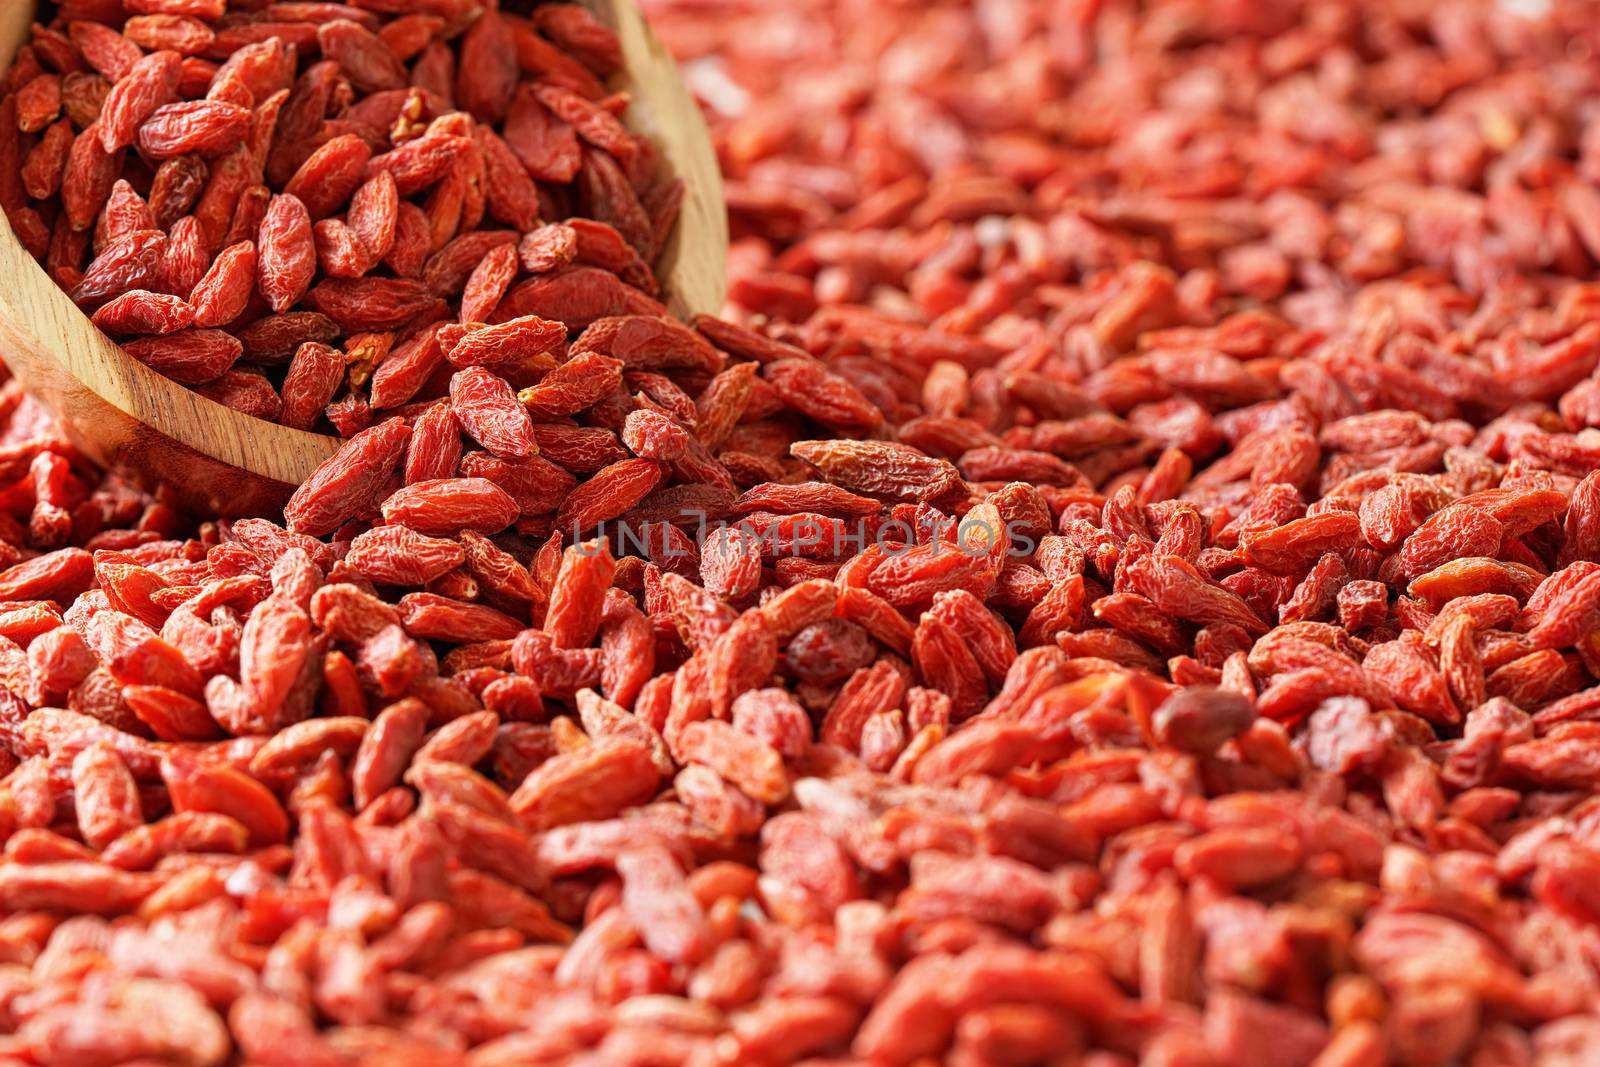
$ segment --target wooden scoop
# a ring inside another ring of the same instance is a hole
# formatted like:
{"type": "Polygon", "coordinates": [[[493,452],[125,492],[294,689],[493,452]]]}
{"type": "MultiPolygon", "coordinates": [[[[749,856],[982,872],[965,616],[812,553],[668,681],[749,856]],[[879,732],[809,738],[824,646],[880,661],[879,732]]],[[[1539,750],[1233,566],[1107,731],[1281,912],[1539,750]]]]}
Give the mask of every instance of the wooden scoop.
{"type": "MultiPolygon", "coordinates": [[[[290,429],[238,413],[148,369],[102,334],[26,252],[0,214],[0,356],[30,392],[52,412],[75,445],[106,466],[123,469],[148,484],[168,483],[183,503],[205,514],[235,516],[270,513],[340,445],[338,438],[290,429]]],[[[728,235],[718,164],[705,125],[670,56],[649,30],[632,0],[583,0],[619,34],[625,65],[611,87],[631,94],[626,124],[657,144],[665,166],[687,184],[678,226],[657,264],[669,307],[679,316],[719,310],[725,293],[724,259],[728,235]]],[[[35,8],[34,0],[0,0],[0,71],[27,39],[35,8]]]]}

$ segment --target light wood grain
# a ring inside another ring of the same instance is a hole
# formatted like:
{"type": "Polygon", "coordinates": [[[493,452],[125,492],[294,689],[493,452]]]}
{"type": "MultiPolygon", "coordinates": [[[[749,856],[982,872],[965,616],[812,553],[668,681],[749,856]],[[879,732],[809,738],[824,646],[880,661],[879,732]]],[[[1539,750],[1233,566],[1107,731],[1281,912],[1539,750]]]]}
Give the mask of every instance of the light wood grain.
{"type": "Polygon", "coordinates": [[[632,0],[594,0],[588,5],[618,33],[627,67],[617,78],[614,87],[629,92],[631,103],[624,119],[631,129],[648,137],[660,148],[664,170],[685,180],[686,188],[679,224],[655,265],[667,288],[667,303],[674,314],[684,318],[698,312],[716,313],[721,309],[726,293],[725,259],[728,240],[728,224],[719,166],[707,128],[670,55],[649,29],[632,0]]]}
{"type": "MultiPolygon", "coordinates": [[[[145,368],[99,332],[22,248],[7,224],[0,220],[0,355],[25,386],[51,410],[74,443],[105,465],[130,472],[147,484],[166,482],[196,511],[231,516],[270,513],[338,446],[335,438],[289,429],[239,414],[145,368]]],[[[658,265],[672,310],[680,316],[720,309],[724,295],[727,232],[718,167],[705,126],[675,67],[630,0],[588,0],[598,16],[618,30],[627,67],[612,84],[632,96],[626,122],[658,144],[665,169],[684,178],[687,188],[681,220],[658,265]]],[[[31,0],[0,0],[0,69],[4,69],[25,40],[35,7],[31,0]]]]}

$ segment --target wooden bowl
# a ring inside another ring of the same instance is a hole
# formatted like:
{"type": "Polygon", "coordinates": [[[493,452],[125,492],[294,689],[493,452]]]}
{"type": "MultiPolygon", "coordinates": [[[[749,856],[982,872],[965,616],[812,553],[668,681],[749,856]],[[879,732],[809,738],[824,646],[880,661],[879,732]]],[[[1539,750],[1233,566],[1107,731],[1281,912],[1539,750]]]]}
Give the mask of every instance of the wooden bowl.
{"type": "MultiPolygon", "coordinates": [[[[238,516],[272,513],[340,445],[337,438],[295,430],[243,415],[145,367],[98,330],[23,248],[0,214],[0,357],[31,393],[55,415],[70,440],[102,464],[131,473],[146,485],[166,483],[188,507],[208,515],[238,516]]],[[[632,95],[626,123],[658,145],[665,167],[685,181],[686,191],[678,226],[657,264],[671,310],[679,316],[719,310],[725,293],[724,258],[728,240],[719,169],[705,125],[670,56],[652,34],[632,0],[584,0],[619,36],[626,64],[611,85],[632,95]]],[[[27,39],[35,8],[34,0],[0,0],[0,71],[27,39]]]]}

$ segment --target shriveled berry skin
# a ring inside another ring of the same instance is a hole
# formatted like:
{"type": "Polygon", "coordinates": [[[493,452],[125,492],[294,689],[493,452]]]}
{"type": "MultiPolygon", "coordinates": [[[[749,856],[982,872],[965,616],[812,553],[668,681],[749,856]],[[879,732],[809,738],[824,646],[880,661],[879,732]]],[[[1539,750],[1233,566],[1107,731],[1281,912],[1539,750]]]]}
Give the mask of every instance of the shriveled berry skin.
{"type": "Polygon", "coordinates": [[[469,367],[452,376],[450,387],[450,407],[463,432],[499,458],[514,460],[525,459],[538,450],[530,418],[509,384],[504,379],[481,367],[469,367]]]}
{"type": "Polygon", "coordinates": [[[833,619],[804,628],[789,640],[784,659],[785,666],[801,683],[826,684],[842,680],[859,667],[868,664],[876,655],[871,639],[861,627],[843,620],[833,619]]]}
{"type": "Polygon", "coordinates": [[[45,7],[0,83],[0,207],[18,244],[131,357],[237,412],[343,440],[277,515],[192,516],[77,450],[15,381],[0,390],[0,1020],[18,1061],[94,1065],[788,1063],[1555,1067],[1597,1061],[1593,796],[1600,773],[1600,144],[1587,12],[1577,4],[1229,4],[646,4],[707,107],[732,229],[725,314],[676,318],[675,217],[705,218],[704,186],[627,123],[662,101],[628,90],[623,40],[585,5],[464,0],[73,0],[45,7]]]}
{"type": "Polygon", "coordinates": [[[413,482],[393,493],[380,507],[386,522],[409,527],[425,533],[458,533],[465,528],[487,533],[494,533],[510,525],[520,513],[514,500],[499,487],[485,478],[447,478],[413,482]]]}
{"type": "MultiPolygon", "coordinates": [[[[178,370],[173,378],[258,417],[350,438],[372,424],[371,412],[448,395],[448,379],[434,377],[433,348],[409,343],[429,326],[470,327],[442,347],[458,367],[489,366],[524,390],[565,359],[570,333],[606,316],[664,317],[654,255],[670,235],[684,194],[606,96],[600,76],[520,14],[484,13],[476,0],[430,0],[423,10],[295,2],[236,12],[213,0],[139,0],[113,12],[91,0],[39,30],[4,87],[0,142],[0,206],[25,246],[89,313],[116,302],[98,321],[114,338],[133,345],[192,327],[228,330],[271,367],[285,366],[300,344],[314,340],[344,354],[351,367],[324,399],[324,375],[294,385],[290,403],[270,403],[254,380],[178,370]],[[408,353],[374,385],[361,348],[372,333],[391,333],[391,349],[408,353]],[[291,337],[275,323],[314,315],[332,327],[291,337]],[[565,203],[542,202],[537,177],[572,186],[565,203]]],[[[680,324],[679,342],[708,373],[720,370],[720,355],[680,324]]],[[[569,40],[579,50],[613,31],[585,27],[569,40]]],[[[576,414],[611,391],[603,390],[561,413],[576,414]]],[[[266,383],[280,399],[287,383],[269,372],[266,383]]],[[[165,374],[174,359],[145,361],[165,374]]],[[[663,333],[642,323],[632,332],[663,333]]]]}

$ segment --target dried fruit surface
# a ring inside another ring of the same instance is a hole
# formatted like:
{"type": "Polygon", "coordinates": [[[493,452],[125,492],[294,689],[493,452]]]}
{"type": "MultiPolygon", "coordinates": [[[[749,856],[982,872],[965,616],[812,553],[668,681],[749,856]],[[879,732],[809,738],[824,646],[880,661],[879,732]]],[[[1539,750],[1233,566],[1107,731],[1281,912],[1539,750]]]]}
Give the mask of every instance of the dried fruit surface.
{"type": "Polygon", "coordinates": [[[48,12],[0,92],[0,206],[23,245],[84,308],[111,337],[131,348],[191,327],[226,330],[243,341],[263,381],[219,387],[176,356],[143,360],[154,369],[257,417],[347,438],[368,424],[368,407],[442,398],[449,385],[404,359],[375,387],[376,363],[361,354],[369,333],[392,333],[389,351],[418,354],[412,342],[440,323],[474,327],[453,355],[459,367],[517,362],[518,389],[535,383],[533,356],[559,353],[584,324],[609,313],[661,314],[652,259],[674,225],[678,187],[671,174],[656,175],[657,154],[621,121],[625,99],[605,97],[595,62],[614,68],[615,35],[600,23],[500,13],[482,0],[263,3],[256,0],[91,0],[48,12]],[[351,365],[329,395],[286,377],[289,357],[308,340],[331,346],[351,365]],[[289,339],[279,335],[282,319],[321,314],[333,328],[289,339]],[[266,389],[294,395],[294,403],[267,403],[266,389]],[[262,353],[249,351],[263,336],[277,340],[262,353]],[[566,265],[579,274],[545,278],[566,265]]]}
{"type": "Polygon", "coordinates": [[[276,516],[232,521],[186,516],[80,455],[14,381],[0,392],[0,1059],[39,1065],[986,1064],[1105,1067],[1566,1067],[1600,1062],[1596,797],[1600,768],[1600,93],[1594,13],[1584,3],[860,3],[646,2],[709,110],[735,234],[727,318],[669,319],[650,269],[684,195],[606,93],[617,41],[582,5],[450,1],[72,0],[44,13],[0,95],[0,210],[57,281],[137,358],[227,405],[349,439],[276,516]]]}

